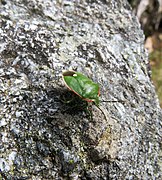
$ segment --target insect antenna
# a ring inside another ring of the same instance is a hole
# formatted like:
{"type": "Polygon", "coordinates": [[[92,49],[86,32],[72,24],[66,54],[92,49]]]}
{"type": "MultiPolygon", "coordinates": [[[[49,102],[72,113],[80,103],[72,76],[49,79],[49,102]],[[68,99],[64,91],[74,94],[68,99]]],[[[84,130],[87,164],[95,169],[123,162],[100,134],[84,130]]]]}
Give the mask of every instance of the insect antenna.
{"type": "Polygon", "coordinates": [[[100,100],[100,102],[120,102],[124,103],[126,101],[120,100],[114,100],[104,101],[100,100]]]}
{"type": "Polygon", "coordinates": [[[108,121],[108,119],[105,113],[99,106],[95,104],[96,107],[101,111],[104,116],[105,120],[108,121]]]}

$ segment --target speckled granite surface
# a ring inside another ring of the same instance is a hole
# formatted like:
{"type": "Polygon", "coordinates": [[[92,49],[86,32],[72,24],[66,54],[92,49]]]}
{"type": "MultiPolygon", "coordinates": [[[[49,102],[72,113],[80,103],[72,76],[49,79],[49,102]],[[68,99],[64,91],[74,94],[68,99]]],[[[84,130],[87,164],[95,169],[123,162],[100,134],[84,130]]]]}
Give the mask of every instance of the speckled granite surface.
{"type": "Polygon", "coordinates": [[[148,66],[148,58],[143,45],[144,37],[137,19],[132,13],[130,8],[125,0],[95,0],[70,0],[52,0],[0,0],[0,7],[0,179],[30,179],[34,180],[45,179],[52,179],[61,180],[68,179],[83,180],[90,179],[94,180],[107,179],[161,179],[162,163],[160,159],[162,155],[161,144],[161,123],[162,115],[154,88],[150,80],[148,66]],[[61,78],[62,70],[72,69],[81,72],[101,85],[100,107],[108,118],[104,118],[103,113],[92,105],[91,110],[93,119],[90,119],[84,107],[85,103],[68,91],[61,78]],[[68,99],[73,99],[73,103],[64,103],[68,99]],[[119,102],[101,102],[114,100],[119,102]]]}

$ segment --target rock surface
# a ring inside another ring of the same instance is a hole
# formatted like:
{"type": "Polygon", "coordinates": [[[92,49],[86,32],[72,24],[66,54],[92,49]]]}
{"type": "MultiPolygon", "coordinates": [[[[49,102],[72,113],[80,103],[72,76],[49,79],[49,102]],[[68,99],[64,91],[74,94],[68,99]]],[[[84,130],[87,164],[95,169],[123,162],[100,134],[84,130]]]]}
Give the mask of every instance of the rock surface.
{"type": "Polygon", "coordinates": [[[148,67],[148,58],[143,46],[144,37],[137,19],[132,13],[128,3],[124,0],[77,0],[57,0],[25,0],[0,0],[0,11],[0,135],[0,179],[54,179],[58,180],[69,179],[90,179],[94,180],[107,179],[161,179],[162,163],[160,159],[162,155],[161,142],[161,123],[162,115],[154,88],[151,82],[148,67]],[[68,90],[63,83],[61,75],[63,70],[71,69],[81,72],[100,84],[101,91],[100,102],[101,111],[94,106],[90,106],[91,118],[86,110],[87,104],[68,90]],[[118,101],[116,102],[103,102],[105,101],[118,101]]]}

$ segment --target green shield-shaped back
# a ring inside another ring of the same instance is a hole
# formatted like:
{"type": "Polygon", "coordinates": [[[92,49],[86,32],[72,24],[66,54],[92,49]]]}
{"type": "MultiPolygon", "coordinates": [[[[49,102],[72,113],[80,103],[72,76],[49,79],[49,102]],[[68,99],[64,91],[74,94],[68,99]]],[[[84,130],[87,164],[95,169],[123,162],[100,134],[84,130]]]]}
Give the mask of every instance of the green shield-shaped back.
{"type": "Polygon", "coordinates": [[[82,98],[87,101],[94,101],[96,105],[99,105],[99,85],[96,83],[95,83],[90,79],[84,75],[80,73],[73,71],[67,71],[63,73],[63,78],[68,88],[70,89],[82,98]]]}

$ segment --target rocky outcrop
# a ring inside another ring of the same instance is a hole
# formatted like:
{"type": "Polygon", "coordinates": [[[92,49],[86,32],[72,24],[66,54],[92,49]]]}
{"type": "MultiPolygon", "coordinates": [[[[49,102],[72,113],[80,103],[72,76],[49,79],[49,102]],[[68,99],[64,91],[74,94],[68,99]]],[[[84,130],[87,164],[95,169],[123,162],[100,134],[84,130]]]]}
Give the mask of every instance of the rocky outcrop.
{"type": "Polygon", "coordinates": [[[148,64],[148,58],[143,45],[144,37],[137,19],[132,13],[129,4],[124,0],[115,1],[111,0],[54,1],[32,0],[2,0],[0,8],[0,125],[0,179],[59,179],[93,179],[97,180],[104,179],[160,179],[162,166],[160,161],[161,153],[161,123],[162,115],[154,88],[150,79],[150,72],[148,64]],[[92,104],[87,108],[87,103],[75,95],[66,88],[62,79],[62,71],[72,69],[86,75],[100,85],[100,111],[92,104]],[[92,119],[89,114],[92,113],[92,119]]]}

